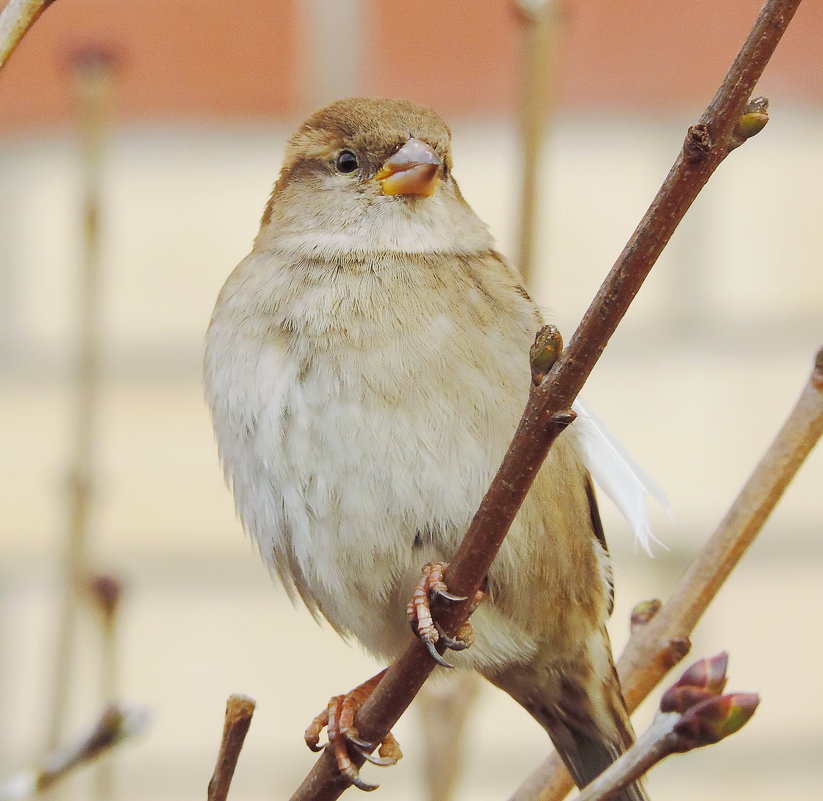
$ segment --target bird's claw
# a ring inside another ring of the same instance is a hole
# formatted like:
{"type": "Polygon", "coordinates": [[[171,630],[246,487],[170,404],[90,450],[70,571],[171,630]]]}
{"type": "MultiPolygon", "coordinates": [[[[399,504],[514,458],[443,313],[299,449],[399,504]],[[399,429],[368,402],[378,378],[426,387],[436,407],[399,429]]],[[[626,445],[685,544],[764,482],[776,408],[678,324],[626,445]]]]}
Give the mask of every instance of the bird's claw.
{"type": "Polygon", "coordinates": [[[437,587],[439,588],[434,588],[431,592],[431,597],[437,596],[453,602],[461,602],[467,600],[467,596],[460,596],[452,594],[448,592],[444,589],[437,587]]]}
{"type": "Polygon", "coordinates": [[[372,756],[375,744],[361,738],[354,724],[354,718],[357,710],[366,700],[377,685],[385,672],[385,670],[368,681],[360,685],[349,693],[332,697],[325,710],[316,716],[306,729],[304,736],[305,741],[310,750],[317,752],[328,746],[332,750],[339,771],[358,789],[369,792],[375,790],[378,786],[366,782],[360,777],[358,768],[351,759],[349,748],[355,748],[364,759],[378,766],[387,766],[395,764],[402,756],[399,745],[390,732],[379,745],[378,756],[372,756]],[[327,746],[320,746],[320,735],[324,727],[327,729],[328,742],[327,746]]]}
{"type": "Polygon", "coordinates": [[[370,792],[379,788],[379,785],[366,782],[359,775],[357,769],[352,766],[353,773],[349,772],[345,772],[345,774],[352,784],[359,789],[366,792],[370,792]]]}
{"type": "Polygon", "coordinates": [[[434,642],[430,640],[423,640],[426,647],[433,660],[438,664],[446,668],[453,669],[454,665],[445,660],[441,654],[438,651],[434,642]]]}
{"type": "MultiPolygon", "coordinates": [[[[449,637],[438,624],[432,619],[430,599],[438,597],[455,602],[467,601],[467,596],[460,596],[450,593],[443,579],[447,564],[442,562],[432,562],[423,566],[421,577],[414,591],[412,598],[407,607],[407,613],[413,631],[424,644],[435,662],[444,667],[453,668],[454,666],[445,660],[437,649],[436,644],[440,643],[449,649],[459,651],[469,647],[473,639],[471,625],[467,622],[462,626],[456,638],[449,637]]],[[[484,592],[478,591],[473,603],[473,609],[486,597],[484,592]]]]}
{"type": "Polygon", "coordinates": [[[346,734],[346,738],[351,744],[355,746],[366,754],[374,750],[375,744],[365,740],[356,735],[353,731],[349,730],[346,734]]]}
{"type": "Polygon", "coordinates": [[[361,751],[364,759],[374,765],[381,766],[390,766],[396,763],[396,760],[390,757],[383,757],[375,756],[369,752],[365,751],[361,751]]]}
{"type": "MultiPolygon", "coordinates": [[[[374,756],[371,752],[374,748],[374,745],[348,733],[345,738],[350,744],[356,747],[365,760],[376,766],[387,767],[396,764],[402,756],[398,743],[391,733],[387,734],[378,749],[378,756],[374,756]]],[[[378,789],[379,785],[366,782],[360,777],[356,767],[351,762],[349,767],[341,770],[358,789],[368,792],[378,789]]]]}

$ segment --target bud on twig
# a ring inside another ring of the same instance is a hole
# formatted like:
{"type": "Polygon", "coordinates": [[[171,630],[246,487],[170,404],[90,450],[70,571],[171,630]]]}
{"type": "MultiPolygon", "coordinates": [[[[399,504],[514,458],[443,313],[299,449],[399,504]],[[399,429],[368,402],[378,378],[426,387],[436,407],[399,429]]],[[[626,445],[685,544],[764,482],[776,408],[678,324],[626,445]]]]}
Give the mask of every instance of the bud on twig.
{"type": "Polygon", "coordinates": [[[621,789],[637,779],[665,757],[715,743],[739,730],[752,716],[759,702],[758,695],[746,693],[720,694],[725,686],[728,655],[724,652],[714,657],[696,662],[663,694],[658,712],[649,727],[628,750],[579,794],[575,801],[599,801],[610,798],[621,789]]]}
{"type": "Polygon", "coordinates": [[[103,574],[98,574],[91,577],[88,584],[90,593],[94,602],[106,621],[112,620],[117,613],[122,593],[122,585],[118,579],[112,576],[103,574]]]}
{"type": "Polygon", "coordinates": [[[558,328],[553,325],[544,325],[538,332],[529,353],[533,385],[538,386],[549,372],[563,350],[563,340],[558,328]]]}
{"type": "Polygon", "coordinates": [[[662,602],[658,599],[652,599],[650,600],[638,602],[631,611],[630,622],[630,629],[632,633],[644,626],[655,616],[662,606],[662,602]]]}
{"type": "Polygon", "coordinates": [[[769,120],[768,109],[768,99],[764,97],[757,97],[751,99],[740,116],[731,135],[729,150],[733,150],[764,129],[769,120]]]}
{"type": "Polygon", "coordinates": [[[681,718],[674,723],[672,730],[675,737],[672,743],[674,751],[687,751],[697,747],[712,744],[737,731],[751,718],[759,702],[758,695],[743,693],[721,695],[727,680],[728,653],[722,652],[714,657],[698,661],[688,668],[673,686],[663,694],[660,704],[660,713],[677,713],[681,718]]]}
{"type": "Polygon", "coordinates": [[[693,687],[709,691],[714,694],[720,694],[726,685],[726,672],[728,664],[728,656],[727,652],[722,652],[714,657],[700,660],[689,667],[675,684],[676,687],[693,687]]]}
{"type": "Polygon", "coordinates": [[[674,725],[674,732],[678,737],[676,750],[683,752],[699,747],[715,743],[741,729],[752,717],[759,703],[759,698],[756,694],[746,693],[735,693],[730,695],[715,696],[702,701],[693,706],[684,713],[681,720],[674,725]]]}
{"type": "Polygon", "coordinates": [[[739,120],[739,126],[741,131],[746,139],[750,138],[760,132],[768,122],[769,118],[768,111],[768,99],[764,97],[758,97],[752,99],[746,107],[739,120]]]}

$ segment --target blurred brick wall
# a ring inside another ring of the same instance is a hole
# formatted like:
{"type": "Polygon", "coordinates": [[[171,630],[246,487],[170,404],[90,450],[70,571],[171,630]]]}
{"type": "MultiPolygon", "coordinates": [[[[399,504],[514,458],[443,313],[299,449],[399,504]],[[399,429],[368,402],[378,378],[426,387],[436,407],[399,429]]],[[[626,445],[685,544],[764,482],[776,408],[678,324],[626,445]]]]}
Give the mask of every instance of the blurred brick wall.
{"type": "MultiPolygon", "coordinates": [[[[562,27],[559,85],[561,106],[572,109],[602,106],[609,108],[656,109],[694,103],[705,105],[747,34],[762,0],[689,0],[560,0],[562,27]]],[[[398,94],[462,113],[513,108],[518,71],[518,23],[514,0],[423,0],[410,4],[373,0],[374,19],[369,54],[372,65],[364,82],[370,94],[398,94]]],[[[811,2],[802,6],[763,79],[783,87],[783,93],[823,102],[823,4],[811,2]]]]}
{"type": "Polygon", "coordinates": [[[120,60],[118,87],[117,115],[124,120],[187,116],[252,116],[284,114],[296,104],[297,26],[295,2],[291,0],[119,0],[58,0],[36,23],[0,75],[0,128],[38,125],[70,117],[73,101],[66,66],[72,53],[90,45],[111,50],[120,60]]]}
{"type": "MultiPolygon", "coordinates": [[[[264,117],[302,114],[307,62],[312,60],[306,26],[324,22],[322,0],[134,0],[60,0],[42,16],[0,77],[0,131],[66,120],[72,103],[65,63],[69,52],[88,43],[111,48],[122,56],[122,79],[119,84],[118,117],[128,120],[179,117],[264,117]]],[[[560,104],[567,109],[603,108],[653,111],[706,103],[747,32],[762,0],[655,0],[564,0],[562,51],[560,55],[560,104]]],[[[350,93],[387,94],[427,102],[448,115],[513,112],[519,66],[519,26],[514,0],[325,0],[330,3],[348,3],[358,18],[355,38],[339,35],[340,59],[356,57],[359,82],[350,93]]],[[[761,84],[761,90],[792,101],[823,102],[823,2],[803,3],[761,84]]]]}

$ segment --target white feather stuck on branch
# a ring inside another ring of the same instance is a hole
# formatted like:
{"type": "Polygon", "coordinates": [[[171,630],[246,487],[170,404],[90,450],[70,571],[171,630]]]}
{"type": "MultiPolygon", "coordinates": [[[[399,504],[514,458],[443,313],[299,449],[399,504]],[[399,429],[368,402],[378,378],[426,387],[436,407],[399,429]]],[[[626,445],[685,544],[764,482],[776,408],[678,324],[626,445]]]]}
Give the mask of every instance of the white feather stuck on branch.
{"type": "Polygon", "coordinates": [[[637,541],[648,554],[652,556],[651,541],[665,547],[652,532],[645,503],[647,496],[653,497],[669,512],[669,505],[664,493],[636,462],[624,447],[616,440],[603,423],[579,397],[572,406],[577,415],[575,425],[582,448],[584,463],[596,483],[614,503],[633,530],[637,541]]]}

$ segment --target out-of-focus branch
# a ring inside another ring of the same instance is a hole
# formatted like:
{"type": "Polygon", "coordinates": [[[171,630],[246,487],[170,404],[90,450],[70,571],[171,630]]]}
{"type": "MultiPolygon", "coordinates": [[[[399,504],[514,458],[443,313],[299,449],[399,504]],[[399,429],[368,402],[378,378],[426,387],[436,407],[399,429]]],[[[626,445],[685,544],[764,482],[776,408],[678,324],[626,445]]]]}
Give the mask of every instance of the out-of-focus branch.
{"type": "Polygon", "coordinates": [[[627,701],[633,708],[655,686],[671,666],[667,657],[671,642],[687,638],[724,582],[754,539],[797,471],[823,433],[823,348],[817,355],[813,371],[790,415],[708,542],[680,580],[670,598],[657,615],[631,639],[619,661],[619,670],[623,679],[627,701]]]}
{"type": "Polygon", "coordinates": [[[234,694],[228,697],[221,744],[214,772],[208,786],[207,801],[226,801],[231,783],[239,757],[256,705],[255,700],[243,695],[234,694]]]}
{"type": "Polygon", "coordinates": [[[101,634],[101,661],[100,694],[105,703],[111,703],[117,694],[117,675],[118,675],[116,630],[123,584],[114,577],[100,574],[94,576],[89,580],[88,589],[92,602],[98,612],[101,634]]]}
{"type": "Polygon", "coordinates": [[[63,778],[71,771],[81,765],[90,763],[118,744],[142,731],[147,724],[148,716],[146,711],[138,708],[122,709],[112,706],[105,711],[91,732],[81,739],[65,748],[57,750],[45,758],[39,767],[19,774],[0,786],[0,801],[22,801],[46,791],[63,778]]]}
{"type": "Polygon", "coordinates": [[[475,706],[482,680],[477,673],[465,671],[455,671],[445,680],[425,683],[416,699],[419,722],[425,731],[422,776],[429,801],[449,801],[453,798],[464,766],[466,749],[465,736],[468,719],[475,706]]]}
{"type": "MultiPolygon", "coordinates": [[[[100,696],[104,704],[111,704],[118,695],[118,647],[117,628],[118,614],[122,592],[122,585],[117,579],[106,575],[96,575],[90,579],[88,588],[93,604],[98,612],[101,650],[100,657],[100,696]]],[[[105,760],[96,767],[95,795],[101,801],[114,801],[115,789],[114,784],[114,760],[105,760]]]]}
{"type": "Polygon", "coordinates": [[[0,14],[0,67],[1,69],[29,29],[46,8],[52,4],[55,0],[10,0],[0,14]]]}
{"type": "Polygon", "coordinates": [[[562,22],[561,0],[516,0],[515,4],[521,21],[522,45],[519,114],[521,150],[521,174],[518,254],[516,264],[527,287],[533,288],[533,271],[537,214],[546,136],[556,97],[556,79],[559,36],[562,22]]]}
{"type": "Polygon", "coordinates": [[[101,169],[112,82],[113,61],[110,55],[98,50],[85,50],[74,54],[71,65],[78,102],[82,151],[83,188],[81,201],[83,236],[83,246],[77,314],[77,343],[75,387],[74,432],[71,464],[68,469],[68,503],[66,529],[62,553],[63,591],[54,662],[54,685],[46,747],[53,748],[60,740],[64,731],[76,622],[80,601],[87,587],[88,573],[87,543],[88,525],[92,502],[95,440],[99,391],[99,293],[101,269],[99,227],[100,213],[101,169]]]}
{"type": "MultiPolygon", "coordinates": [[[[618,662],[618,669],[628,708],[633,711],[669,670],[688,650],[689,637],[697,623],[734,567],[751,544],[800,466],[823,434],[823,348],[817,354],[813,371],[793,410],[717,528],[676,586],[669,600],[649,621],[635,630],[618,662]]],[[[510,801],[560,801],[573,785],[559,758],[553,753],[511,797],[510,801]]]]}
{"type": "MultiPolygon", "coordinates": [[[[751,133],[740,124],[753,89],[801,0],[767,0],[729,73],[699,123],[690,128],[681,151],[655,199],[601,287],[567,347],[546,377],[532,390],[519,427],[499,469],[451,563],[446,580],[452,592],[473,600],[500,546],[553,441],[573,418],[570,407],[637,292],[685,213],[722,160],[751,133]]],[[[423,644],[415,638],[398,661],[393,664],[357,716],[358,735],[369,742],[380,743],[409,704],[435,666],[423,644]]],[[[333,756],[328,748],[292,797],[292,801],[330,801],[339,797],[350,784],[338,771],[333,756]]],[[[472,600],[438,609],[438,620],[448,634],[454,635],[468,616],[472,600]]],[[[362,764],[362,755],[352,754],[353,762],[362,764]]]]}

